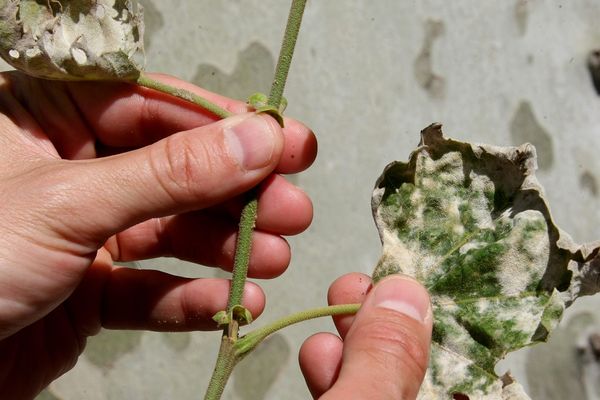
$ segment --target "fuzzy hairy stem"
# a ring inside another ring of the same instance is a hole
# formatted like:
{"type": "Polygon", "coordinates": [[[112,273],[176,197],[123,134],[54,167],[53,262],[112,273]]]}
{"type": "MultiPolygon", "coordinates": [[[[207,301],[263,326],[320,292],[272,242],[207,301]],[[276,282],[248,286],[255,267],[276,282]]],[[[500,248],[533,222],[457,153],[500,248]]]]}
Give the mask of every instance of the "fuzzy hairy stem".
{"type": "Polygon", "coordinates": [[[280,51],[274,79],[272,85],[268,101],[268,104],[276,109],[279,109],[288,74],[291,64],[294,51],[307,0],[293,0],[290,10],[282,44],[280,51]]]}
{"type": "MultiPolygon", "coordinates": [[[[228,313],[235,306],[241,303],[250,258],[252,234],[257,216],[257,202],[256,193],[252,192],[251,196],[242,211],[239,227],[234,262],[233,274],[228,303],[228,313]]],[[[268,102],[269,105],[277,109],[281,106],[282,97],[291,63],[303,15],[307,0],[293,0],[289,13],[281,48],[268,102]]],[[[237,330],[236,326],[231,330],[237,330]]]]}
{"type": "Polygon", "coordinates": [[[227,311],[231,312],[233,307],[241,304],[250,259],[252,234],[254,229],[257,215],[258,204],[255,191],[248,192],[249,199],[242,210],[240,219],[235,254],[232,279],[230,290],[227,311]]]}
{"type": "Polygon", "coordinates": [[[219,351],[219,355],[209,385],[205,394],[204,400],[217,400],[221,398],[224,389],[227,381],[232,372],[234,367],[238,360],[235,354],[232,341],[225,332],[222,337],[221,344],[219,351]]]}
{"type": "Polygon", "coordinates": [[[250,332],[238,340],[233,345],[235,351],[236,357],[241,357],[252,350],[266,338],[277,331],[294,324],[311,319],[327,316],[344,315],[355,314],[359,309],[361,304],[346,304],[315,308],[295,313],[275,321],[265,326],[250,332]]]}
{"type": "Polygon", "coordinates": [[[187,90],[174,87],[155,80],[142,72],[135,82],[140,86],[152,89],[187,101],[197,105],[221,118],[226,118],[233,115],[233,114],[204,98],[187,90]]]}
{"type": "Polygon", "coordinates": [[[275,332],[293,324],[316,318],[328,316],[356,314],[362,304],[343,304],[306,310],[283,317],[265,326],[250,332],[241,338],[237,339],[231,339],[225,331],[223,335],[218,359],[205,396],[203,400],[220,400],[225,386],[236,364],[259,345],[262,341],[275,332]]]}
{"type": "MultiPolygon", "coordinates": [[[[233,273],[228,302],[227,311],[231,316],[234,307],[241,304],[251,254],[252,234],[256,221],[258,204],[256,191],[251,191],[241,214],[235,253],[233,273]]],[[[268,101],[269,106],[279,109],[299,30],[307,0],[292,0],[292,2],[270,95],[268,101]]],[[[209,387],[211,391],[210,398],[208,391],[205,400],[218,400],[221,396],[231,372],[228,368],[232,369],[238,359],[232,350],[229,344],[236,345],[240,321],[232,317],[223,339],[229,343],[226,347],[222,343],[209,387]]]]}

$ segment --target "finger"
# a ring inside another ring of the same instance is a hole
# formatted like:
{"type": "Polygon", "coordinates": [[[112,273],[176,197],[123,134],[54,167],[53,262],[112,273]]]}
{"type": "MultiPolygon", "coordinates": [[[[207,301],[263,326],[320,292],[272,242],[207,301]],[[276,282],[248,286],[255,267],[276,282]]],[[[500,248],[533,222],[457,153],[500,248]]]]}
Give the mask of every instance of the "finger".
{"type": "MultiPolygon", "coordinates": [[[[335,280],[330,287],[328,293],[328,301],[329,305],[363,303],[368,293],[371,288],[372,282],[370,277],[361,273],[349,273],[335,280]]],[[[332,318],[341,337],[344,339],[354,320],[355,315],[343,315],[332,318]]]]}
{"type": "MultiPolygon", "coordinates": [[[[220,267],[231,272],[233,262],[238,228],[238,224],[227,216],[221,216],[205,212],[196,212],[158,220],[154,219],[137,225],[114,236],[107,241],[105,245],[115,261],[131,261],[164,256],[174,257],[208,266],[220,267]]],[[[260,231],[254,231],[252,238],[252,249],[249,266],[248,275],[253,278],[272,278],[280,275],[287,269],[291,257],[290,248],[286,240],[279,236],[260,231]]]]}
{"type": "MultiPolygon", "coordinates": [[[[243,114],[200,128],[176,134],[145,148],[111,157],[68,164],[73,168],[61,171],[61,196],[49,195],[47,200],[53,202],[47,209],[59,212],[57,216],[81,214],[82,218],[59,222],[64,233],[75,244],[87,239],[94,242],[101,238],[102,243],[113,234],[149,218],[182,213],[195,209],[202,209],[234,197],[254,186],[271,173],[277,164],[283,145],[283,138],[280,127],[271,117],[252,114],[243,114]],[[71,194],[67,201],[64,192],[71,194]]],[[[49,224],[54,216],[49,215],[49,224]]]]}
{"type": "MultiPolygon", "coordinates": [[[[230,281],[223,279],[190,279],[178,277],[155,271],[145,271],[122,268],[113,272],[105,292],[102,320],[103,327],[113,329],[136,329],[165,331],[215,330],[219,328],[211,318],[218,312],[227,308],[227,303],[230,281]]],[[[251,313],[255,319],[263,312],[265,300],[263,292],[257,285],[250,282],[245,287],[243,304],[251,313]]]]}
{"type": "Polygon", "coordinates": [[[315,134],[307,127],[296,120],[285,118],[283,131],[285,136],[285,145],[281,157],[280,162],[276,170],[277,173],[286,174],[298,173],[308,168],[315,160],[317,153],[317,142],[315,134]]]}
{"type": "MultiPolygon", "coordinates": [[[[207,125],[221,119],[198,106],[178,98],[133,84],[118,82],[64,82],[36,79],[17,72],[0,74],[0,83],[5,79],[11,82],[11,92],[27,110],[43,131],[42,146],[49,139],[62,157],[68,159],[87,159],[102,155],[112,155],[148,145],[176,133],[207,125]]],[[[292,119],[285,118],[285,127],[283,131],[286,137],[285,145],[277,172],[284,173],[296,173],[308,168],[314,160],[317,148],[315,135],[306,126],[292,119]]],[[[164,75],[150,74],[154,79],[178,88],[182,88],[199,95],[234,114],[250,111],[246,103],[221,96],[175,78],[164,75]]],[[[33,132],[33,136],[39,141],[40,132],[33,132]]]]}
{"type": "MultiPolygon", "coordinates": [[[[164,256],[170,256],[205,265],[231,270],[240,211],[242,206],[241,201],[237,201],[225,211],[213,208],[206,210],[173,217],[149,220],[134,226],[110,238],[105,245],[115,261],[131,261],[164,256]]],[[[273,174],[261,184],[258,213],[249,268],[249,275],[254,278],[272,278],[283,273],[289,264],[291,254],[287,242],[279,236],[298,233],[307,228],[312,219],[312,205],[309,198],[301,191],[279,176],[273,174]]]]}
{"type": "MultiPolygon", "coordinates": [[[[140,147],[152,143],[177,132],[188,130],[215,122],[221,118],[192,103],[158,91],[142,87],[134,84],[101,82],[71,82],[67,87],[86,122],[102,143],[108,146],[121,147],[140,147]]],[[[245,113],[248,109],[245,103],[218,95],[176,78],[159,74],[148,74],[153,78],[163,83],[192,92],[234,114],[245,113]]]]}
{"type": "Polygon", "coordinates": [[[306,339],[301,348],[299,354],[299,359],[300,367],[310,392],[315,399],[320,397],[324,393],[329,390],[337,379],[342,360],[343,343],[339,337],[330,333],[318,333],[306,339]]]}
{"type": "MultiPolygon", "coordinates": [[[[214,330],[218,328],[212,317],[215,313],[226,309],[230,282],[223,279],[192,279],[179,277],[152,270],[139,270],[128,268],[94,264],[87,272],[85,277],[69,301],[69,310],[80,326],[85,336],[95,334],[100,326],[110,329],[128,329],[162,331],[214,330]]],[[[257,318],[264,310],[265,298],[261,288],[248,281],[244,290],[243,305],[257,318]]]]}
{"type": "MultiPolygon", "coordinates": [[[[166,94],[138,86],[120,83],[108,83],[74,82],[69,84],[69,90],[84,118],[85,123],[105,146],[117,148],[133,148],[148,145],[177,132],[188,130],[215,122],[220,118],[193,104],[166,94]]],[[[284,131],[286,143],[277,172],[286,174],[299,172],[309,167],[316,157],[317,145],[314,133],[304,125],[292,119],[286,118],[284,131]]],[[[250,111],[246,103],[221,96],[170,76],[157,74],[150,74],[154,79],[178,88],[182,88],[198,95],[234,114],[250,111]]],[[[74,131],[70,125],[66,131],[74,131]]],[[[54,94],[62,92],[53,89],[54,94]]]]}
{"type": "MultiPolygon", "coordinates": [[[[287,181],[284,177],[272,173],[258,186],[258,207],[256,228],[265,231],[281,235],[294,235],[302,232],[312,223],[313,211],[312,202],[305,192],[287,181]]],[[[224,210],[237,221],[246,201],[245,195],[217,207],[220,210],[224,210]]]]}
{"type": "Polygon", "coordinates": [[[324,395],[322,399],[359,398],[398,399],[415,399],[417,395],[427,367],[432,325],[432,313],[428,294],[424,288],[417,282],[404,276],[395,275],[386,278],[373,288],[363,303],[344,341],[343,360],[338,379],[330,391],[324,395]]]}

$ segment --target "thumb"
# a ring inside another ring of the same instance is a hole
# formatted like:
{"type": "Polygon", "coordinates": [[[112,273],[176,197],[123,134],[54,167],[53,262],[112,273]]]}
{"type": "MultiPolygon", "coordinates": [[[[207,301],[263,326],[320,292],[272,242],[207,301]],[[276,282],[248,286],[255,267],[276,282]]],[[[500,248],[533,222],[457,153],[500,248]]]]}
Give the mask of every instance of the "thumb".
{"type": "Polygon", "coordinates": [[[282,130],[273,118],[267,116],[250,113],[235,116],[192,130],[178,133],[146,147],[115,156],[92,160],[76,165],[71,171],[74,176],[72,181],[74,195],[66,206],[74,210],[60,210],[67,215],[82,215],[86,218],[72,218],[72,223],[76,224],[77,240],[86,238],[92,241],[103,240],[125,228],[147,219],[204,208],[224,201],[246,191],[257,184],[273,171],[279,161],[284,141],[282,130]]]}
{"type": "Polygon", "coordinates": [[[428,294],[424,287],[409,277],[398,275],[392,275],[379,282],[370,292],[358,313],[344,341],[342,364],[338,379],[332,388],[322,399],[415,399],[427,368],[432,326],[432,312],[428,294]]]}

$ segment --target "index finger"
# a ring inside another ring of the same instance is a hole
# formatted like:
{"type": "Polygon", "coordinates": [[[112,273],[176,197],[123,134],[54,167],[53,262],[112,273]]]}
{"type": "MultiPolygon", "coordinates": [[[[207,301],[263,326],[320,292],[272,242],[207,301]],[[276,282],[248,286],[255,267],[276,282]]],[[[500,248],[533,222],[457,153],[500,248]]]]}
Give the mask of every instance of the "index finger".
{"type": "MultiPolygon", "coordinates": [[[[335,280],[331,285],[328,292],[328,303],[331,305],[361,303],[363,302],[372,286],[372,281],[370,277],[361,273],[349,273],[335,280]]],[[[335,325],[342,339],[344,339],[354,320],[355,315],[343,315],[333,317],[335,325]]]]}
{"type": "MultiPolygon", "coordinates": [[[[74,82],[67,85],[70,93],[86,124],[93,132],[96,138],[105,146],[122,150],[145,146],[175,133],[203,126],[218,121],[219,117],[194,104],[167,94],[132,84],[120,83],[74,82]]],[[[301,172],[312,164],[316,156],[317,144],[314,133],[304,125],[292,119],[285,118],[285,145],[277,171],[284,174],[301,172]]],[[[246,112],[250,109],[246,103],[219,95],[173,77],[159,74],[148,74],[155,80],[196,94],[234,114],[246,112]]]]}
{"type": "MultiPolygon", "coordinates": [[[[167,94],[133,84],[118,82],[73,82],[68,84],[68,89],[82,116],[97,138],[105,146],[126,148],[127,147],[141,147],[155,142],[176,132],[188,130],[215,122],[221,118],[194,104],[167,94]]],[[[245,103],[216,94],[176,78],[160,74],[147,74],[152,78],[162,83],[191,92],[200,96],[233,114],[245,112],[249,109],[245,103]]]]}

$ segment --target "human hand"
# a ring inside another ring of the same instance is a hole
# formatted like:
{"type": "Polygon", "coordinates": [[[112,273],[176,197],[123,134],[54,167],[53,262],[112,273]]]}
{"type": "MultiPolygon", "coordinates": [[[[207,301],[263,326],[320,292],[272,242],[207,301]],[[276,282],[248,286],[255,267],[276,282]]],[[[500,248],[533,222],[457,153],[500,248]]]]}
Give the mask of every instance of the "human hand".
{"type": "MultiPolygon", "coordinates": [[[[306,195],[275,173],[301,172],[311,164],[316,154],[316,138],[304,125],[289,119],[283,131],[271,117],[247,113],[246,104],[224,98],[164,75],[153,78],[195,92],[238,115],[222,121],[190,104],[150,90],[123,83],[69,83],[38,80],[16,73],[0,74],[0,348],[0,398],[31,399],[49,383],[73,366],[84,347],[86,339],[102,328],[171,331],[214,329],[213,314],[226,308],[229,281],[218,279],[186,279],[155,271],[136,270],[114,266],[112,261],[129,261],[162,256],[169,256],[231,270],[242,193],[259,184],[259,212],[248,276],[270,279],[282,273],[290,261],[290,248],[281,235],[297,234],[308,226],[312,217],[312,206],[306,195]]],[[[243,303],[255,317],[263,311],[265,296],[258,286],[247,283],[243,303]]]]}
{"type": "Polygon", "coordinates": [[[429,297],[425,289],[417,282],[404,276],[396,275],[388,276],[371,289],[371,279],[364,274],[352,273],[339,278],[330,287],[328,298],[329,304],[363,303],[356,316],[336,317],[334,321],[342,339],[331,333],[318,333],[307,339],[301,348],[299,356],[300,365],[310,391],[314,398],[333,400],[400,399],[407,400],[416,398],[427,368],[432,326],[432,313],[429,297]]]}

